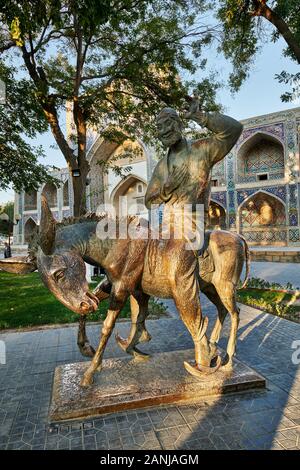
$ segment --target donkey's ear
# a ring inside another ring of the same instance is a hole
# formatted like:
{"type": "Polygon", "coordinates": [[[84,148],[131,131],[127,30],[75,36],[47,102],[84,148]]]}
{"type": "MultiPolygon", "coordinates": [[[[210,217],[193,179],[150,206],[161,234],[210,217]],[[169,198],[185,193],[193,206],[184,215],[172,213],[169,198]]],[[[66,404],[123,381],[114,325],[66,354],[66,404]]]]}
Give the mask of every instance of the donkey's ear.
{"type": "Polygon", "coordinates": [[[56,222],[48,205],[46,197],[42,194],[41,201],[41,219],[39,233],[39,243],[42,250],[45,255],[51,255],[54,250],[55,238],[56,226],[55,228],[56,222]]]}
{"type": "Polygon", "coordinates": [[[1,259],[0,262],[0,269],[4,271],[16,274],[26,274],[34,271],[38,268],[37,267],[36,263],[33,261],[28,261],[28,257],[26,256],[21,256],[17,257],[12,257],[5,259],[1,259]]]}

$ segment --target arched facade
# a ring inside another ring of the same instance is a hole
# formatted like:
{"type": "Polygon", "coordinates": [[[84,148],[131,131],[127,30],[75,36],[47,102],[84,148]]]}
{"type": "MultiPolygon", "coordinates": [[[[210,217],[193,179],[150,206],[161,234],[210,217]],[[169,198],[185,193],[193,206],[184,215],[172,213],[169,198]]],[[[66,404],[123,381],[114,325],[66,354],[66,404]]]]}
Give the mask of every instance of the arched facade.
{"type": "Polygon", "coordinates": [[[64,207],[69,206],[69,182],[70,181],[66,180],[63,186],[63,205],[64,207]]]}
{"type": "Polygon", "coordinates": [[[144,205],[144,198],[147,187],[147,183],[140,178],[134,175],[130,175],[121,181],[113,191],[111,195],[111,202],[115,209],[117,216],[123,216],[127,213],[132,215],[136,214],[141,215],[147,215],[148,213],[144,205]]]}
{"type": "MultiPolygon", "coordinates": [[[[251,245],[277,245],[300,246],[300,168],[299,153],[300,131],[300,107],[263,116],[256,116],[242,121],[244,129],[237,143],[224,159],[213,167],[211,177],[211,191],[210,228],[222,228],[243,234],[251,245]]],[[[116,204],[117,199],[124,195],[129,198],[141,199],[139,191],[144,191],[150,179],[156,163],[154,149],[145,145],[142,141],[126,142],[122,145],[106,141],[95,134],[88,153],[90,168],[89,178],[90,182],[87,188],[87,210],[96,211],[100,204],[116,204]]],[[[28,210],[35,205],[35,199],[20,193],[15,196],[15,214],[22,215],[22,220],[14,229],[14,243],[21,243],[24,239],[24,226],[29,215],[38,223],[40,216],[40,192],[45,191],[56,220],[71,214],[73,206],[72,195],[72,183],[66,168],[52,175],[61,180],[61,185],[57,188],[47,185],[37,191],[37,209],[28,210]],[[69,184],[69,207],[66,206],[69,184]]]]}
{"type": "Polygon", "coordinates": [[[48,202],[50,208],[55,208],[58,206],[57,193],[57,189],[55,185],[51,183],[47,182],[42,191],[42,193],[46,198],[48,202]]]}
{"type": "Polygon", "coordinates": [[[208,229],[212,230],[221,229],[226,229],[226,212],[223,206],[215,201],[211,200],[209,207],[208,214],[208,229]]]}
{"type": "Polygon", "coordinates": [[[37,208],[37,191],[32,191],[32,192],[24,194],[24,210],[27,211],[36,210],[37,208]]]}
{"type": "Polygon", "coordinates": [[[24,241],[25,243],[29,243],[29,242],[37,227],[37,225],[35,221],[30,217],[29,217],[24,225],[24,241]]]}
{"type": "Polygon", "coordinates": [[[256,245],[270,245],[285,246],[287,243],[287,225],[286,208],[284,203],[280,199],[275,196],[263,191],[258,191],[245,200],[241,205],[239,209],[239,231],[245,238],[249,244],[256,245]]]}
{"type": "MultiPolygon", "coordinates": [[[[135,191],[131,188],[127,187],[130,181],[140,180],[140,184],[146,185],[151,175],[151,170],[154,166],[151,157],[151,151],[140,141],[136,142],[126,141],[121,145],[98,138],[94,144],[90,152],[89,158],[90,168],[90,180],[89,209],[95,212],[100,205],[107,204],[115,204],[116,191],[119,187],[120,192],[129,191],[126,197],[129,197],[130,192],[135,191]]],[[[136,198],[142,198],[144,193],[136,194],[136,198]]],[[[145,192],[144,185],[142,190],[145,192]]],[[[136,190],[140,190],[137,186],[136,190]]]]}
{"type": "Polygon", "coordinates": [[[284,159],[284,149],[283,145],[278,138],[264,132],[257,132],[246,140],[241,146],[237,154],[237,165],[238,183],[252,183],[256,182],[280,179],[284,177],[285,162],[284,159]]]}

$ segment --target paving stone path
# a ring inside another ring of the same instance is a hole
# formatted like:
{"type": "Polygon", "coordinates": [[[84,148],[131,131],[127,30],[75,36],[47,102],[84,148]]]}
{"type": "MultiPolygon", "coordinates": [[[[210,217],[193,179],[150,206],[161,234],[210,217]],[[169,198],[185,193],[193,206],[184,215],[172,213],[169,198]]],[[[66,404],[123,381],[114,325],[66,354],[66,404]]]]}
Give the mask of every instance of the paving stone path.
{"type": "MultiPolygon", "coordinates": [[[[7,365],[0,365],[0,449],[196,449],[300,449],[300,366],[292,363],[292,342],[300,339],[300,325],[258,311],[249,307],[242,307],[239,333],[238,358],[256,369],[267,378],[267,390],[207,399],[192,405],[164,406],[109,415],[92,419],[54,424],[48,423],[48,413],[54,370],[56,365],[83,360],[76,346],[76,328],[71,327],[29,332],[0,334],[0,340],[5,341],[7,352],[7,365]]],[[[177,316],[174,306],[169,302],[171,317],[158,320],[150,320],[148,324],[153,340],[142,349],[154,354],[160,351],[177,350],[192,347],[191,339],[177,316]]],[[[106,352],[106,357],[123,355],[112,337],[106,352]]],[[[87,330],[92,341],[96,345],[99,332],[99,325],[90,325],[87,330]]],[[[215,308],[205,300],[203,304],[212,324],[215,314],[215,308]]],[[[119,334],[126,334],[129,324],[123,322],[118,325],[119,334]]],[[[224,335],[220,346],[225,347],[224,335]]],[[[229,324],[226,319],[226,332],[229,324]]]]}

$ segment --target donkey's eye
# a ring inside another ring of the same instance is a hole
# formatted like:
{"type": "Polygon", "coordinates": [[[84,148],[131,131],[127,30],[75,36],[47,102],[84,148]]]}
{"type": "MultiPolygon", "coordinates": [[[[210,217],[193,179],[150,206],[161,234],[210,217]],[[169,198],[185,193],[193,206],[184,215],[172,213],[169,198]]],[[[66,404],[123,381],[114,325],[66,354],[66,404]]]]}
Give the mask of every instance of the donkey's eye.
{"type": "Polygon", "coordinates": [[[55,280],[58,281],[64,277],[64,271],[62,270],[60,270],[56,272],[55,271],[54,276],[55,280]]]}

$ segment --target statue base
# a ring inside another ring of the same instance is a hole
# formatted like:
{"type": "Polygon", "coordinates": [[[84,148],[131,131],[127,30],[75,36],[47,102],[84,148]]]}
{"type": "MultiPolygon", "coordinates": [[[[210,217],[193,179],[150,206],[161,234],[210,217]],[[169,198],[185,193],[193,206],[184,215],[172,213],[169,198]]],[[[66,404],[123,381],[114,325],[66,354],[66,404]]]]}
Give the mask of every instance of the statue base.
{"type": "Polygon", "coordinates": [[[158,405],[200,401],[204,397],[254,389],[260,389],[265,387],[265,379],[255,371],[235,358],[233,368],[230,372],[221,368],[214,374],[204,376],[200,379],[187,374],[183,362],[193,360],[194,349],[156,354],[147,361],[141,361],[133,360],[132,357],[107,359],[103,361],[103,366],[101,372],[95,374],[94,384],[87,388],[81,388],[80,382],[84,372],[88,366],[88,362],[73,363],[57,367],[55,371],[54,383],[49,417],[51,422],[90,417],[107,413],[158,405]]]}

